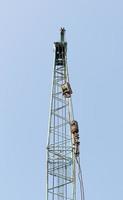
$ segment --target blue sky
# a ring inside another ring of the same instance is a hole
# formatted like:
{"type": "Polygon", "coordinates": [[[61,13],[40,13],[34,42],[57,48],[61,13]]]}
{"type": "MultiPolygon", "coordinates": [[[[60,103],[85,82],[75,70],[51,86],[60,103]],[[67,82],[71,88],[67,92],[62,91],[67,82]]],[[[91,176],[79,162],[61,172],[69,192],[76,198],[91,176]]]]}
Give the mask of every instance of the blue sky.
{"type": "Polygon", "coordinates": [[[94,0],[59,1],[25,0],[18,1],[14,0],[5,0],[0,2],[0,189],[0,199],[5,200],[41,200],[45,199],[46,159],[45,153],[47,138],[47,129],[49,105],[53,58],[53,42],[59,40],[59,27],[64,26],[67,31],[66,36],[68,43],[68,59],[70,78],[73,92],[74,115],[79,122],[81,142],[81,158],[83,173],[86,200],[110,200],[123,199],[123,161],[122,157],[123,149],[123,67],[123,61],[122,57],[123,51],[123,2],[120,0],[115,1],[107,0],[100,1],[94,0]]]}

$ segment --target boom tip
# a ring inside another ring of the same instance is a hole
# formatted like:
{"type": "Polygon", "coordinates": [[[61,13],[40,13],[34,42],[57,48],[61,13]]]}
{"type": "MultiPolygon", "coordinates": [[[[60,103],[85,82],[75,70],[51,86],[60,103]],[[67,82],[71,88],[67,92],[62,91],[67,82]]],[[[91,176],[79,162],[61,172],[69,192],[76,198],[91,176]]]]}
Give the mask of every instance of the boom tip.
{"type": "Polygon", "coordinates": [[[66,31],[64,27],[61,27],[60,32],[61,38],[61,42],[64,42],[65,35],[65,31],[66,31]]]}

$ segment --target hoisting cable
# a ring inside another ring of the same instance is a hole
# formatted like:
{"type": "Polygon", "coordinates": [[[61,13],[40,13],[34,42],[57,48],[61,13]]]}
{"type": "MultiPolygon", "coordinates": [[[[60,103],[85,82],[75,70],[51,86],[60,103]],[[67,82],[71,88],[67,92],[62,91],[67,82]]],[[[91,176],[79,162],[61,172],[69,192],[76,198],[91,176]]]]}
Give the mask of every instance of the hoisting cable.
{"type": "Polygon", "coordinates": [[[80,157],[76,157],[76,161],[78,165],[79,172],[78,173],[78,177],[80,186],[81,200],[85,200],[84,190],[83,179],[82,175],[82,171],[80,163],[80,157]]]}

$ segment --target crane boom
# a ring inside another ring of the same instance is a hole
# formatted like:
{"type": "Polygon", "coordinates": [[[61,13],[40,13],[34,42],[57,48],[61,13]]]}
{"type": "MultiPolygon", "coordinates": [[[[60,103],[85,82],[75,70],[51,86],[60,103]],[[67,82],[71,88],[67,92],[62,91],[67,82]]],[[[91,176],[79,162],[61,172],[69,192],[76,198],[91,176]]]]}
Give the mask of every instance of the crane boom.
{"type": "Polygon", "coordinates": [[[70,84],[68,72],[67,59],[67,43],[65,40],[65,29],[61,27],[60,34],[60,41],[54,43],[54,55],[53,76],[51,98],[49,117],[48,133],[47,156],[47,200],[76,200],[76,160],[79,155],[79,136],[78,123],[74,120],[72,104],[72,90],[70,84]]]}

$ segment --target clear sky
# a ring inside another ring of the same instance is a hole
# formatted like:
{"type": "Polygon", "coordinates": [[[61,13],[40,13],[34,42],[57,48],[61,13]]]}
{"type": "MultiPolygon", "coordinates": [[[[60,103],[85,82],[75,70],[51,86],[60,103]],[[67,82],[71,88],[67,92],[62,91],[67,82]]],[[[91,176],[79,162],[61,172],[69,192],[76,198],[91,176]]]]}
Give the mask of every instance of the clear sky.
{"type": "Polygon", "coordinates": [[[79,121],[81,142],[81,158],[83,171],[86,200],[110,200],[123,199],[123,0],[105,0],[101,1],[97,0],[64,0],[60,1],[56,0],[23,0],[19,1],[15,0],[4,0],[0,2],[0,200],[45,200],[46,150],[48,114],[51,83],[53,56],[53,42],[59,40],[59,27],[64,26],[67,31],[66,36],[68,43],[68,60],[70,77],[72,88],[74,92],[73,96],[74,112],[75,118],[79,121]]]}

